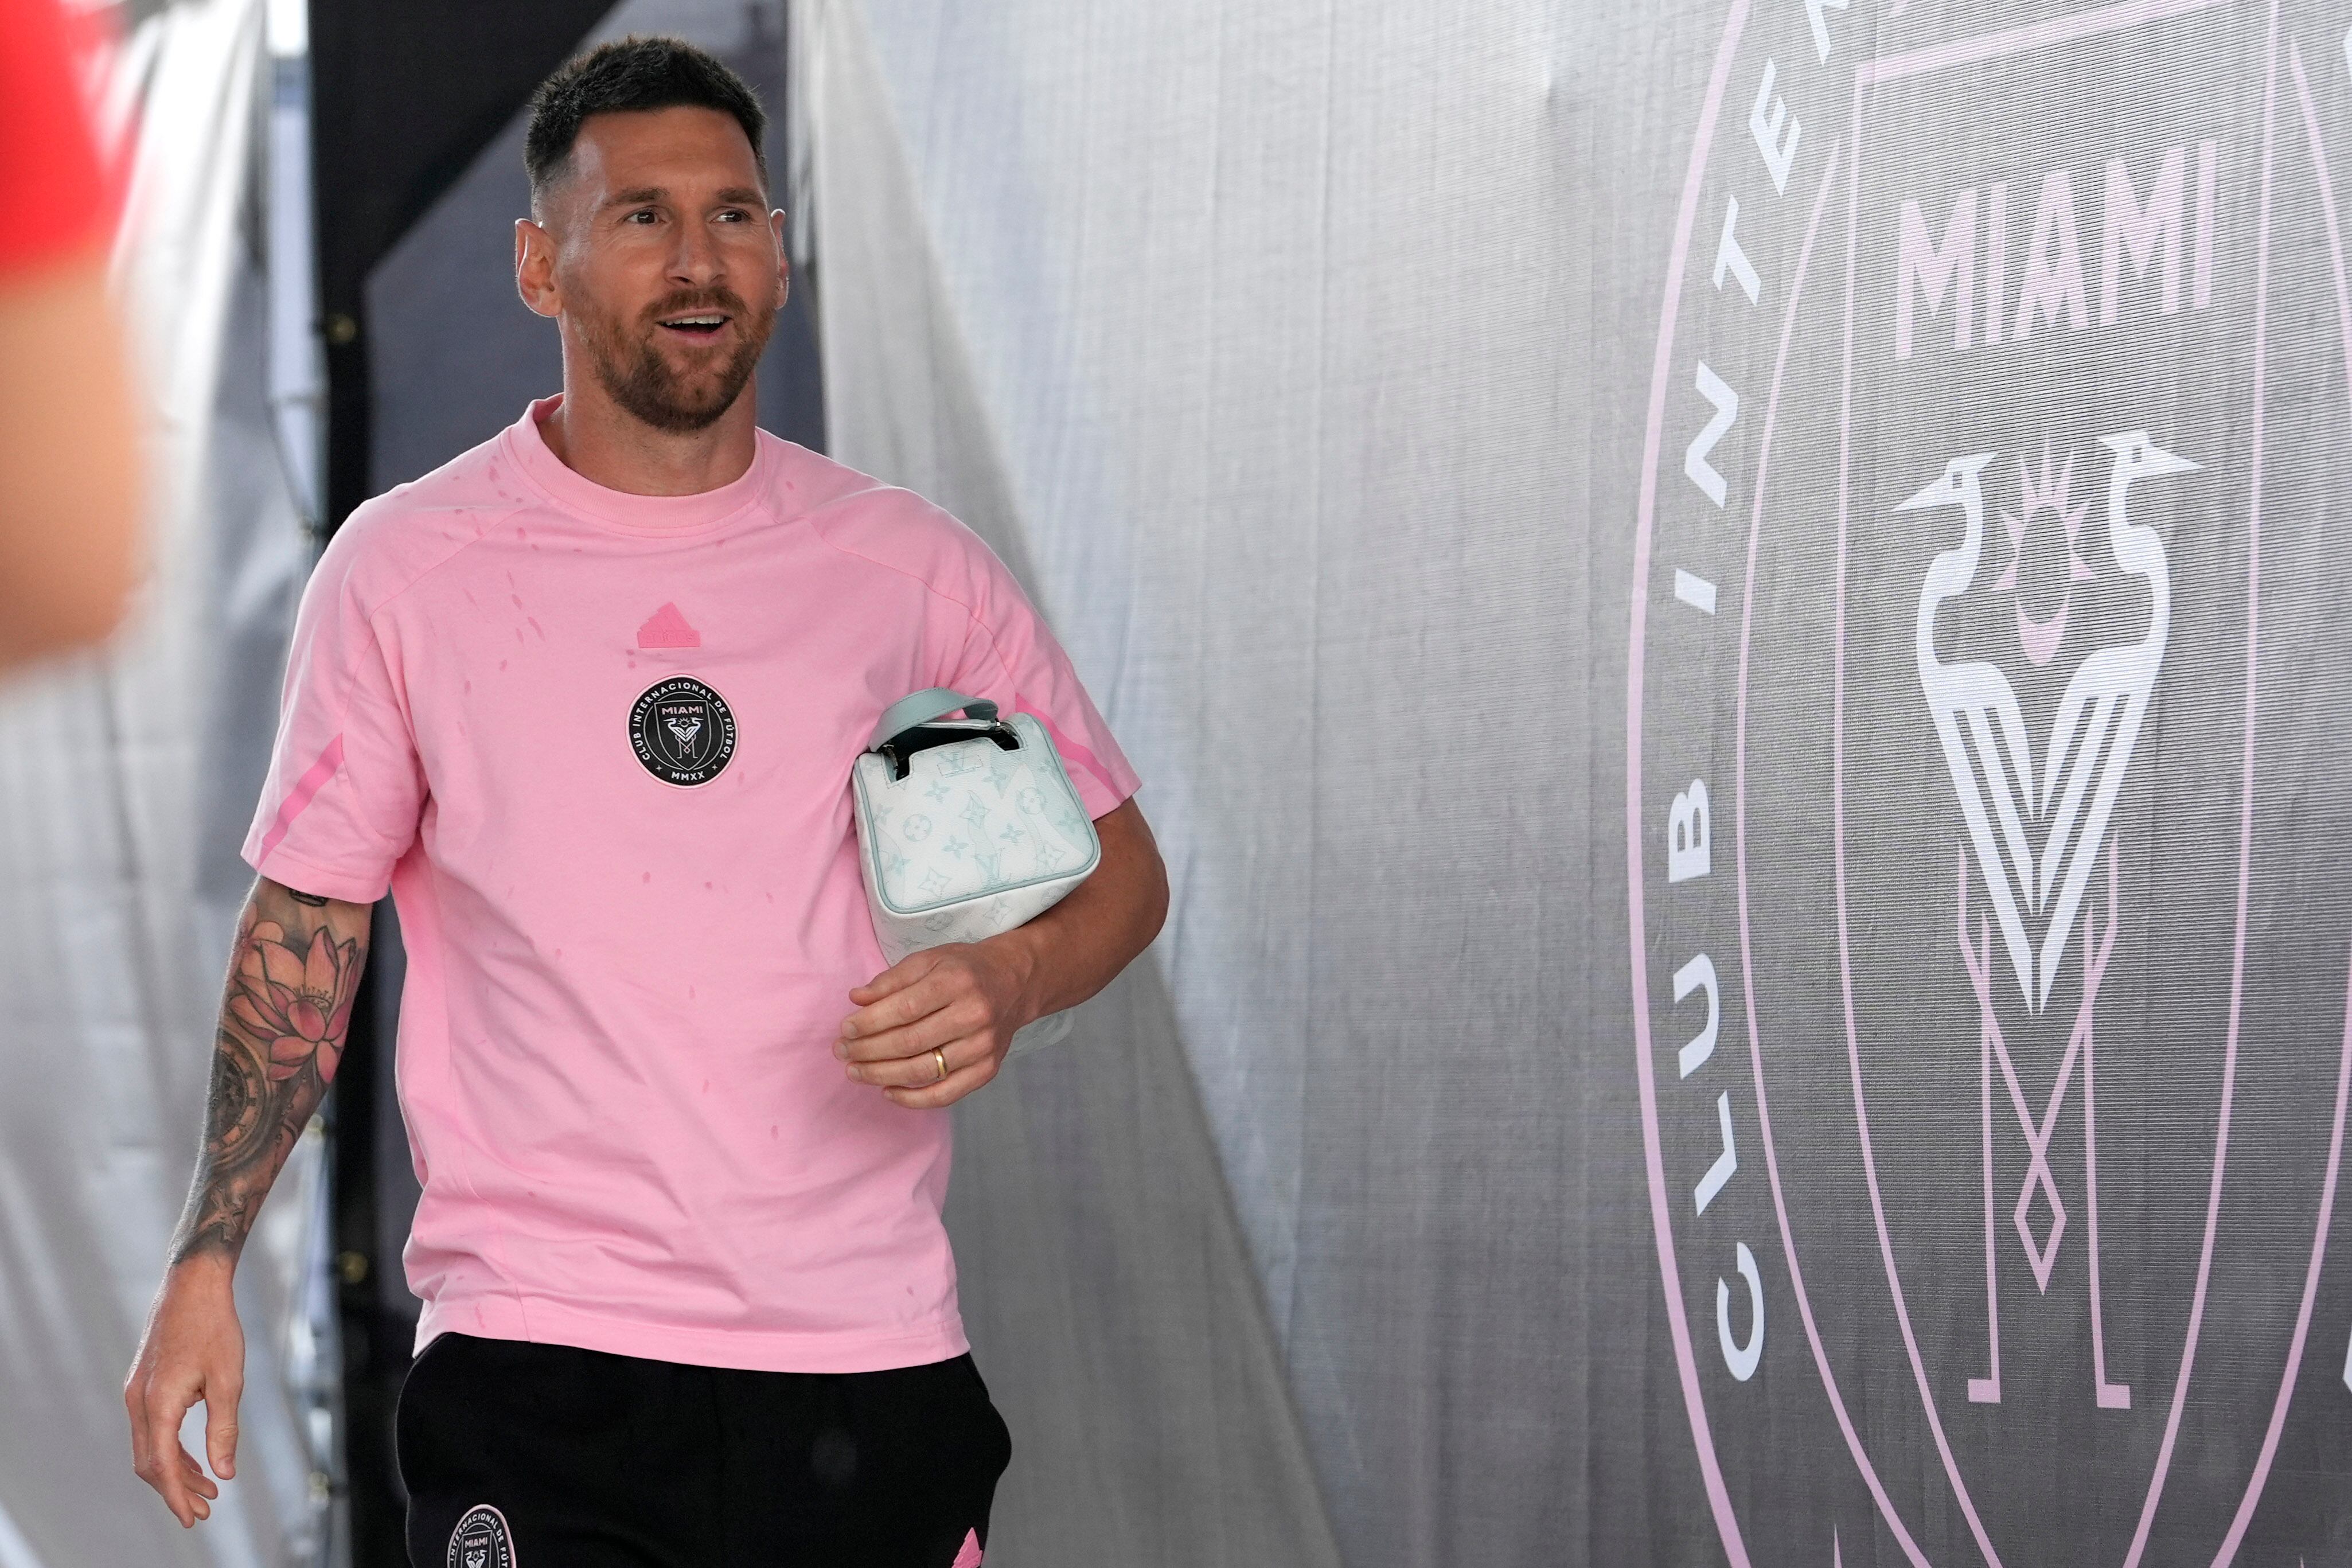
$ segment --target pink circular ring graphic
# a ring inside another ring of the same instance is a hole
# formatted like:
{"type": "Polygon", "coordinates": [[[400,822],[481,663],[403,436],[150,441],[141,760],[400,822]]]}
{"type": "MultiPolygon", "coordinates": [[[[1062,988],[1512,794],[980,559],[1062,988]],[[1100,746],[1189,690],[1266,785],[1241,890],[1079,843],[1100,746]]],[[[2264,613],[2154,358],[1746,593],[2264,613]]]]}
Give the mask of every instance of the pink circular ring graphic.
{"type": "MultiPolygon", "coordinates": [[[[1627,805],[1630,937],[1639,1086],[1653,1221],[1678,1372],[1709,1501],[1730,1563],[1746,1568],[1750,1560],[1721,1473],[1691,1345],[1664,1171],[1650,1029],[1642,847],[1642,722],[1646,618],[1659,451],[1685,260],[1721,99],[1748,13],[1748,0],[1733,0],[1709,79],[1683,191],[1661,314],[1639,491],[1628,668],[1627,805]]],[[[1736,752],[1735,837],[1742,963],[1753,1072],[1768,1173],[1797,1304],[1817,1369],[1847,1446],[1893,1534],[1912,1563],[1928,1568],[1928,1561],[1895,1510],[1850,1418],[1819,1335],[1797,1254],[1771,1136],[1750,961],[1746,840],[1746,721],[1748,649],[1765,477],[1790,336],[1822,208],[1835,178],[1840,149],[1834,148],[1800,253],[1760,435],[1740,640],[1736,752]]],[[[2223,1100],[2196,1296],[2163,1446],[2126,1565],[2138,1562],[2162,1488],[2190,1374],[2210,1267],[2226,1154],[2230,1093],[2242,994],[2252,826],[2253,724],[2257,674],[2252,589],[2258,586],[2263,305],[2257,302],[2254,538],[2250,545],[2248,688],[2236,955],[2223,1100]]],[[[1833,804],[1842,973],[1857,1119],[1884,1260],[1919,1391],[1946,1469],[1981,1552],[1998,1564],[1935,1414],[1893,1264],[1871,1152],[1853,1025],[1846,923],[1843,780],[1845,478],[1842,442],[1840,553],[1834,671],[1833,804]]],[[[2247,1489],[2214,1561],[2218,1568],[2234,1556],[2268,1476],[2304,1351],[2332,1215],[2352,1073],[2352,971],[2348,971],[2346,1022],[2332,1130],[2305,1289],[2273,1413],[2247,1489]]],[[[2348,393],[2352,393],[2352,303],[2326,159],[2298,49],[2290,57],[2315,170],[2338,303],[2348,393]]],[[[2268,208],[2276,88],[2277,3],[2272,0],[2266,70],[2261,282],[2267,284],[2268,208]]]]}

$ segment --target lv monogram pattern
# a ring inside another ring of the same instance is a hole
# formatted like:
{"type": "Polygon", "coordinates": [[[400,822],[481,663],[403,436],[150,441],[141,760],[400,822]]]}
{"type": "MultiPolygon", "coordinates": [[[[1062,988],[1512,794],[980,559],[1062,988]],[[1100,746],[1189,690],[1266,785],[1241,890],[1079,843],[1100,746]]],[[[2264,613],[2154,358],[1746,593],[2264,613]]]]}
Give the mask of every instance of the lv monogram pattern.
{"type": "Polygon", "coordinates": [[[868,752],[856,761],[856,814],[876,930],[887,957],[894,963],[915,951],[946,942],[976,941],[1022,923],[1050,907],[1091,870],[1098,853],[1091,825],[1042,726],[1026,714],[1008,721],[1023,743],[1017,752],[1003,751],[984,735],[914,753],[907,779],[895,780],[885,759],[868,752]]]}

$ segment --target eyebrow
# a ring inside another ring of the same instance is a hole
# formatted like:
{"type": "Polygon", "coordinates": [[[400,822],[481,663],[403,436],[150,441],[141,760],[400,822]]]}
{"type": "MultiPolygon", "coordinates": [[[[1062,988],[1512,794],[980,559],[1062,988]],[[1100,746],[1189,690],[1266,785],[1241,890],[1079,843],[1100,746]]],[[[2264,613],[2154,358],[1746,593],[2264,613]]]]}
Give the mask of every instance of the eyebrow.
{"type": "MultiPolygon", "coordinates": [[[[666,188],[656,186],[639,186],[615,193],[603,204],[606,206],[630,205],[666,199],[669,194],[666,188]]],[[[750,187],[726,187],[716,193],[714,200],[723,203],[740,205],[761,205],[764,201],[763,193],[750,187]]]]}

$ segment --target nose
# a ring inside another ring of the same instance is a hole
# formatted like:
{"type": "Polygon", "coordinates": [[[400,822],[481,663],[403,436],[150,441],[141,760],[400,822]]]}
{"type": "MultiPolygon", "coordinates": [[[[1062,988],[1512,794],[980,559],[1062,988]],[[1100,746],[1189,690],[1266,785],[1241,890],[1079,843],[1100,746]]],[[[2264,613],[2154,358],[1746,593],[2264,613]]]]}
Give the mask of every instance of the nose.
{"type": "Polygon", "coordinates": [[[677,225],[677,237],[668,263],[667,273],[672,281],[685,288],[706,289],[719,280],[725,272],[717,242],[705,224],[688,222],[677,225]]]}

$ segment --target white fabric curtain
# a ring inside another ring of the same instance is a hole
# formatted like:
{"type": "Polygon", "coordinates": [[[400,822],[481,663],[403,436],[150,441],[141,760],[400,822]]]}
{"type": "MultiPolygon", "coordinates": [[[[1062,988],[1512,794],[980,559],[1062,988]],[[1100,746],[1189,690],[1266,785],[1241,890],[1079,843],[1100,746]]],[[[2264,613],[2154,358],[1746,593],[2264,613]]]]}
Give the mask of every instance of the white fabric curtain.
{"type": "MultiPolygon", "coordinates": [[[[842,460],[931,494],[981,529],[1030,585],[1136,763],[1175,889],[1167,933],[1059,1051],[1025,1059],[961,1111],[950,1214],[976,1347],[1016,1435],[999,1524],[1009,1563],[1483,1563],[1587,1561],[1593,1410],[1642,1408],[1640,1363],[1588,1343],[1585,1280],[1622,1280],[1622,1329],[1637,1336],[1649,1310],[1637,1230],[1596,1266],[1576,1120],[1595,1076],[1591,935],[1606,900],[1556,895],[1592,880],[1591,582],[1615,580],[1590,554],[1587,438],[1607,389],[1591,354],[1595,219],[1580,142],[1610,29],[1643,29],[1643,60],[1664,68],[1702,39],[1697,19],[1526,4],[1435,7],[1305,0],[1076,6],[1056,1],[810,0],[799,33],[832,446],[842,460]],[[1498,760],[1506,742],[1558,784],[1544,806],[1448,782],[1498,760]]],[[[1625,148],[1619,172],[1637,186],[1670,148],[1625,148]]]]}
{"type": "Polygon", "coordinates": [[[2352,1492],[2342,1458],[2352,1270],[2338,1183],[2352,1058],[2344,1026],[2347,650],[2343,466],[2351,354],[2345,16],[2315,3],[1404,0],[804,0],[796,38],[833,453],[966,516],[1027,582],[1138,768],[1175,889],[1167,933],[1075,1033],[962,1107],[951,1217],[976,1348],[1015,1430],[1003,1555],[1028,1564],[2260,1563],[2342,1560],[2352,1492]],[[2035,901],[2040,999],[1970,982],[1993,887],[2019,951],[2035,901]]]}
{"type": "MultiPolygon", "coordinates": [[[[238,1474],[205,1527],[184,1532],[131,1470],[121,1391],[196,1154],[218,994],[247,877],[235,853],[269,745],[278,667],[309,552],[268,416],[259,193],[263,15],[257,0],[186,0],[147,19],[118,55],[104,101],[110,133],[127,142],[133,177],[116,276],[131,313],[153,437],[152,568],[131,622],[105,652],[63,661],[0,690],[0,986],[10,1017],[0,1040],[0,1563],[8,1568],[110,1568],[122,1564],[258,1568],[322,1560],[332,1430],[318,1373],[331,1361],[316,1281],[323,1236],[322,1147],[314,1131],[296,1150],[247,1247],[237,1284],[249,1346],[238,1474]]],[[[200,1415],[187,1439],[202,1454],[200,1415]]]]}

